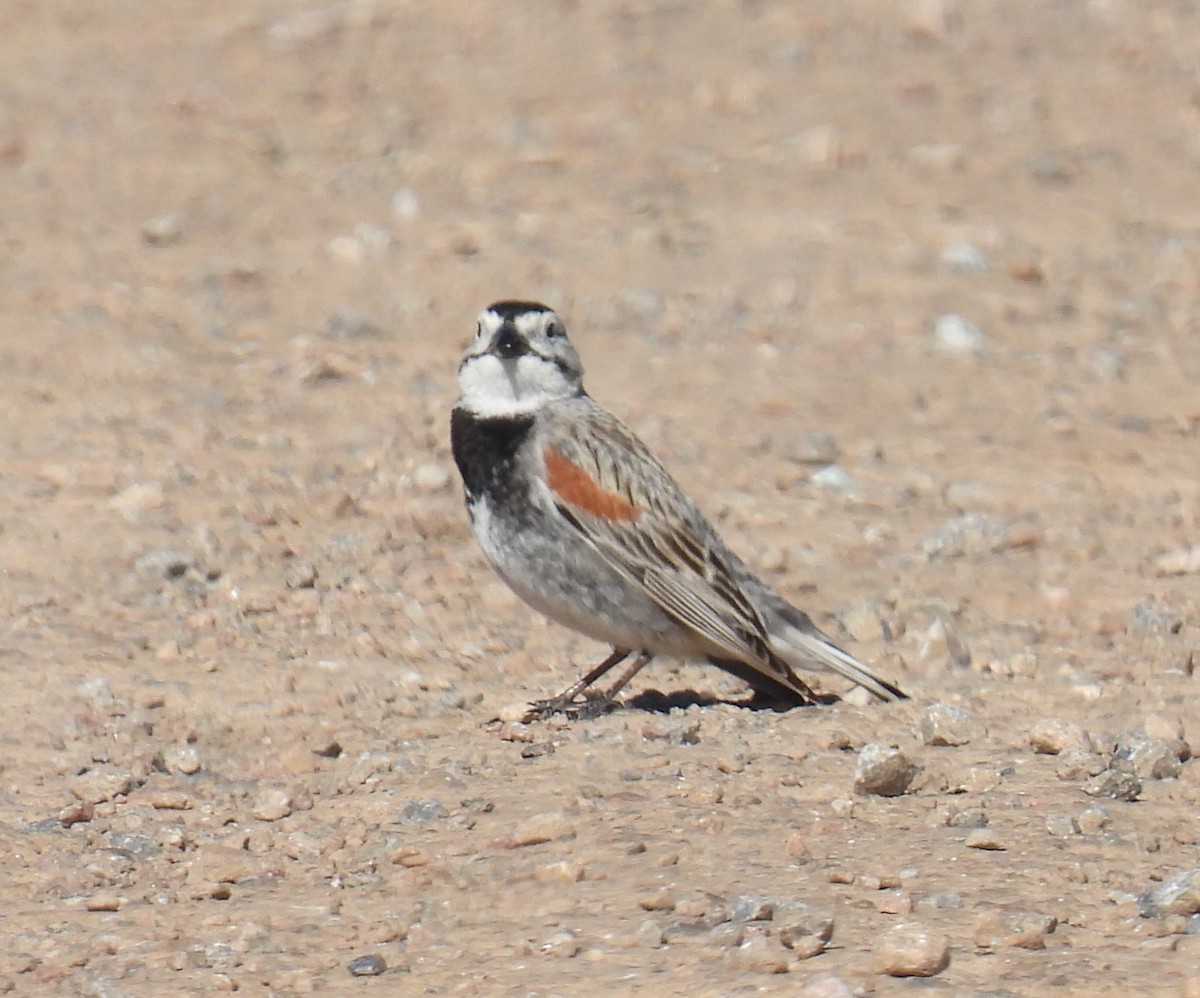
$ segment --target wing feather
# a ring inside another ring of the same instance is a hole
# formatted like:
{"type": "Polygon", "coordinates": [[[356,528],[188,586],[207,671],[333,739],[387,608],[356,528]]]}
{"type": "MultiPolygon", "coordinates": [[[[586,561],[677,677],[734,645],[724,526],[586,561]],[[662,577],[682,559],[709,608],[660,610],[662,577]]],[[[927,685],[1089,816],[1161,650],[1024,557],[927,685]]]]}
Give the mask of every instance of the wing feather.
{"type": "MultiPolygon", "coordinates": [[[[785,673],[774,661],[764,623],[738,583],[734,566],[739,564],[663,466],[625,426],[592,402],[581,415],[589,423],[585,432],[546,433],[544,445],[552,463],[564,460],[587,474],[598,489],[598,494],[552,490],[553,501],[562,514],[612,566],[636,582],[664,611],[702,637],[722,655],[759,665],[782,678],[785,673]],[[633,516],[611,514],[627,505],[637,512],[633,516]]],[[[572,412],[572,422],[581,414],[572,412]]]]}

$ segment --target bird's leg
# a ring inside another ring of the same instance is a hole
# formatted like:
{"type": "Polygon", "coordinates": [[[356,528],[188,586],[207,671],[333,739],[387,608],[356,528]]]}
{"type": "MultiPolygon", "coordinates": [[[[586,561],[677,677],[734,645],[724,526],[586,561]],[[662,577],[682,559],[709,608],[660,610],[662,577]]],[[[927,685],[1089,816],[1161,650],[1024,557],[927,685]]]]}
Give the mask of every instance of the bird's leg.
{"type": "Polygon", "coordinates": [[[613,652],[602,662],[557,696],[548,699],[531,702],[529,720],[543,719],[556,713],[569,713],[577,697],[631,654],[631,650],[614,648],[613,652]]]}
{"type": "Polygon", "coordinates": [[[588,718],[598,716],[613,706],[617,694],[655,657],[651,652],[642,651],[638,656],[626,669],[611,687],[601,696],[585,702],[576,710],[576,716],[580,718],[588,718]]]}

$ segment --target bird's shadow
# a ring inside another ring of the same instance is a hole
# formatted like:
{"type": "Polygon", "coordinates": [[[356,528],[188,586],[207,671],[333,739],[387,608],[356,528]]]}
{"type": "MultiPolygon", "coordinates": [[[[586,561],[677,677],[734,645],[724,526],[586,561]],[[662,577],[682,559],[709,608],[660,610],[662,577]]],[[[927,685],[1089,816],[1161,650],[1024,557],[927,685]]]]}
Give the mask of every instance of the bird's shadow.
{"type": "MultiPolygon", "coordinates": [[[[622,701],[618,709],[642,711],[648,713],[668,713],[674,709],[686,709],[690,707],[706,707],[718,705],[728,705],[756,712],[784,713],[797,708],[812,705],[788,703],[757,694],[747,699],[732,699],[714,696],[689,688],[668,693],[653,689],[645,690],[622,701]]],[[[832,694],[818,694],[818,704],[826,705],[838,702],[840,698],[832,694]]]]}

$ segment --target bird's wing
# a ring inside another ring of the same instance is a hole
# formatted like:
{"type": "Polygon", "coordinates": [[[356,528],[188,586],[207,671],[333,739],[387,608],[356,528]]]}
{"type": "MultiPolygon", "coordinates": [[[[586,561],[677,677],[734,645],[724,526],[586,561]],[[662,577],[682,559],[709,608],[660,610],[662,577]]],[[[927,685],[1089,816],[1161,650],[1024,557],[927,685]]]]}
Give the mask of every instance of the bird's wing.
{"type": "Polygon", "coordinates": [[[680,487],[633,433],[613,416],[593,404],[566,420],[549,422],[540,438],[548,488],[557,511],[615,568],[643,589],[664,611],[707,641],[718,655],[745,662],[777,682],[790,686],[788,671],[771,652],[764,622],[737,580],[736,561],[680,487]]]}

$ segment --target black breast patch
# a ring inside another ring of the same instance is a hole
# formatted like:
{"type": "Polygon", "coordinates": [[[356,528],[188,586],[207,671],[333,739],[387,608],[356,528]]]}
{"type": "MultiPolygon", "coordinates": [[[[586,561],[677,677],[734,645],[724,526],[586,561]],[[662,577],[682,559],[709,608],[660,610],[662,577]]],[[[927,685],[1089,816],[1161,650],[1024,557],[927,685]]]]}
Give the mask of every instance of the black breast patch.
{"type": "Polygon", "coordinates": [[[454,408],[451,420],[451,440],[453,455],[463,481],[468,503],[486,494],[497,505],[504,505],[515,498],[512,487],[518,450],[533,428],[534,419],[532,415],[484,418],[461,408],[454,408]]]}

